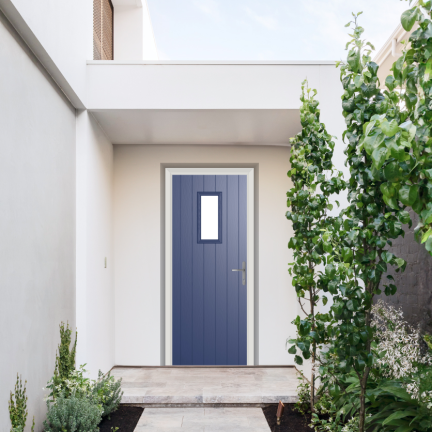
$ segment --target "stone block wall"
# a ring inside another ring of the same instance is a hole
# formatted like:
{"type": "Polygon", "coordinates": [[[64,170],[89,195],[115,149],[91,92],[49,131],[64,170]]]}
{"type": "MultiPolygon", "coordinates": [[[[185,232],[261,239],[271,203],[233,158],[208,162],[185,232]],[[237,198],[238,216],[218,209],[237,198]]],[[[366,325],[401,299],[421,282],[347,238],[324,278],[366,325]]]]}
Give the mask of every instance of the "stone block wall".
{"type": "MultiPolygon", "coordinates": [[[[407,264],[406,269],[404,273],[396,273],[393,269],[388,273],[393,275],[397,288],[397,293],[393,296],[387,296],[383,293],[375,299],[381,298],[388,303],[398,308],[402,308],[406,320],[415,327],[420,324],[422,330],[428,333],[432,333],[432,258],[422,245],[416,242],[414,236],[414,229],[418,223],[418,217],[412,210],[410,213],[413,223],[411,229],[404,225],[405,237],[393,241],[393,245],[389,250],[397,256],[406,260],[407,264]]],[[[388,280],[384,276],[383,280],[388,280]]]]}

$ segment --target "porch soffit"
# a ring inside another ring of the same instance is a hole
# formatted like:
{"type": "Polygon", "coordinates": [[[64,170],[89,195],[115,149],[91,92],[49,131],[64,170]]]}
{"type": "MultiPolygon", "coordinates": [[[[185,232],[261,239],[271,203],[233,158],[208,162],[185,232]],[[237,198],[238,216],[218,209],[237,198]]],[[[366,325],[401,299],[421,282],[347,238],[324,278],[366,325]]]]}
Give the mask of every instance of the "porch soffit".
{"type": "Polygon", "coordinates": [[[104,130],[109,140],[114,144],[189,144],[212,145],[289,145],[289,139],[301,130],[299,115],[299,110],[295,109],[276,110],[272,109],[258,110],[243,110],[91,110],[93,115],[104,130]]]}

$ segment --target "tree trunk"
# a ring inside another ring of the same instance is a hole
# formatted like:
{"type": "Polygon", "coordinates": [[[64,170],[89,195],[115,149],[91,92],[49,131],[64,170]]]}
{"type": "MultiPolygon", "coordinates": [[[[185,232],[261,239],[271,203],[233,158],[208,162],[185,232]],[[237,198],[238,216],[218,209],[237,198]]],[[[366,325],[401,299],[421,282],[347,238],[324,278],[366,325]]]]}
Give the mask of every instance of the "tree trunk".
{"type": "Polygon", "coordinates": [[[365,402],[365,392],[366,390],[362,382],[361,389],[360,402],[359,421],[359,432],[364,432],[365,430],[365,409],[366,411],[365,402]]]}
{"type": "MultiPolygon", "coordinates": [[[[315,390],[315,363],[316,347],[316,343],[314,340],[312,343],[311,367],[311,377],[310,394],[310,398],[311,412],[314,413],[315,390]]],[[[312,323],[311,330],[315,332],[315,321],[314,298],[314,291],[312,286],[309,290],[310,300],[310,307],[312,319],[312,323]]],[[[313,263],[309,262],[309,268],[313,268],[312,264],[313,263]]]]}

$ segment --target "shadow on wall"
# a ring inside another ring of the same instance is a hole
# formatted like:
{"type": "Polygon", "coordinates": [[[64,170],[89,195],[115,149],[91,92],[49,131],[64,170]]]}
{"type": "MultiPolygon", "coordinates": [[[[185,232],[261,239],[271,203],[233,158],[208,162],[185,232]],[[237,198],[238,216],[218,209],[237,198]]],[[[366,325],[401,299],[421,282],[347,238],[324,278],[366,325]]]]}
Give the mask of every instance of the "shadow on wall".
{"type": "Polygon", "coordinates": [[[398,290],[394,296],[386,296],[384,293],[376,297],[375,301],[381,298],[386,302],[398,308],[402,308],[406,320],[415,327],[419,324],[422,330],[428,333],[432,333],[432,256],[429,255],[424,246],[417,243],[414,237],[414,229],[417,225],[419,220],[418,215],[411,210],[410,215],[413,222],[412,227],[404,226],[405,238],[399,237],[397,240],[393,241],[393,245],[389,250],[399,257],[407,260],[407,266],[404,273],[397,273],[393,270],[389,272],[395,279],[395,284],[398,290]]]}

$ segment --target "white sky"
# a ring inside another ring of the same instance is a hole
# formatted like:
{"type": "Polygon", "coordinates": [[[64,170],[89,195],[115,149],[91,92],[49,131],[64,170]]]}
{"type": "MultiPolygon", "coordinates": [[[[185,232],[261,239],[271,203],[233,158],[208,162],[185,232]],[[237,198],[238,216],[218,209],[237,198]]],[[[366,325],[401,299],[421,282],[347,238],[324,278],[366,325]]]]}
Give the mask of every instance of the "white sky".
{"type": "Polygon", "coordinates": [[[408,8],[408,2],[397,0],[154,0],[147,0],[150,12],[160,59],[183,60],[338,60],[346,57],[345,46],[348,39],[347,30],[344,26],[352,18],[351,13],[362,11],[361,24],[365,29],[365,37],[374,44],[378,51],[399,23],[401,13],[408,8]]]}

